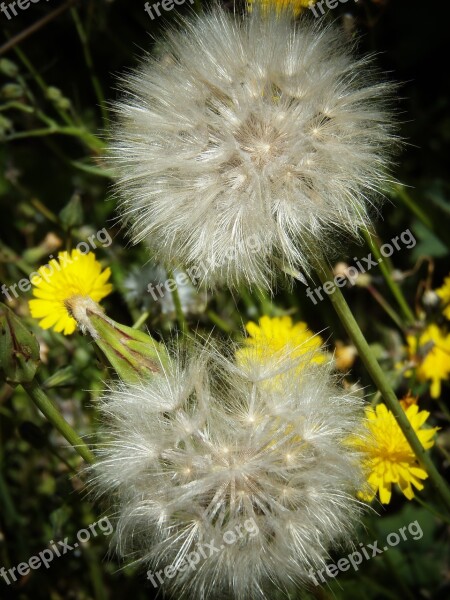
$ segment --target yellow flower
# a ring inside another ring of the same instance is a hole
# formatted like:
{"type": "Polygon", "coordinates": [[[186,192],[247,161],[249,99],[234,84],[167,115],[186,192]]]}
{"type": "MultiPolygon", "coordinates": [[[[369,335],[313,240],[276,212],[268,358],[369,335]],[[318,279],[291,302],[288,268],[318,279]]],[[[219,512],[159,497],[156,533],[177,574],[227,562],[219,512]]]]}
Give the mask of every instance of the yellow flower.
{"type": "Polygon", "coordinates": [[[440,297],[443,305],[443,314],[446,318],[450,320],[450,275],[444,279],[443,285],[439,288],[435,290],[436,294],[440,297]]]}
{"type": "Polygon", "coordinates": [[[66,308],[64,301],[76,295],[87,296],[98,302],[112,292],[112,285],[107,282],[111,274],[110,268],[105,269],[102,273],[100,264],[93,253],[84,254],[75,248],[71,253],[61,251],[58,255],[58,260],[54,259],[50,260],[49,264],[39,268],[37,274],[31,280],[35,298],[29,301],[30,314],[35,318],[41,319],[39,323],[43,329],[53,328],[57,332],[62,332],[66,335],[73,333],[76,328],[76,321],[71,317],[66,308]]]}
{"type": "Polygon", "coordinates": [[[326,355],[321,352],[317,352],[323,344],[322,338],[318,335],[314,335],[308,328],[306,323],[300,322],[293,324],[291,317],[287,316],[279,317],[262,316],[257,324],[251,321],[247,323],[246,328],[248,336],[243,343],[244,347],[236,352],[237,359],[241,364],[256,361],[261,364],[265,364],[278,357],[283,351],[287,350],[292,358],[296,358],[311,352],[315,352],[311,362],[321,363],[326,360],[326,355]]]}
{"type": "Polygon", "coordinates": [[[275,10],[278,15],[285,10],[292,10],[294,16],[296,17],[304,11],[304,9],[315,4],[316,0],[248,0],[247,4],[249,12],[252,12],[253,6],[258,5],[265,11],[275,10]]]}
{"type": "Polygon", "coordinates": [[[353,365],[358,354],[356,347],[352,345],[346,345],[342,342],[338,340],[335,345],[335,365],[337,369],[344,372],[350,369],[353,365]]]}
{"type": "MultiPolygon", "coordinates": [[[[381,503],[386,504],[390,503],[392,492],[392,484],[398,485],[402,493],[410,500],[414,497],[413,485],[417,490],[422,490],[424,486],[421,481],[427,478],[428,474],[419,464],[416,457],[393,415],[384,404],[379,404],[374,408],[366,408],[366,415],[367,419],[362,437],[352,440],[352,444],[359,448],[363,454],[363,461],[367,471],[368,490],[364,490],[360,495],[364,500],[371,501],[378,492],[381,503]]],[[[432,428],[422,429],[430,413],[426,411],[420,411],[416,401],[412,403],[410,401],[401,403],[411,425],[425,449],[431,448],[434,444],[434,437],[438,428],[432,428]]]]}
{"type": "Polygon", "coordinates": [[[431,324],[418,336],[411,335],[407,336],[408,349],[411,360],[417,364],[416,372],[420,381],[431,380],[431,397],[438,398],[441,393],[441,381],[447,379],[450,374],[450,334],[444,334],[440,328],[435,324],[431,324]]]}

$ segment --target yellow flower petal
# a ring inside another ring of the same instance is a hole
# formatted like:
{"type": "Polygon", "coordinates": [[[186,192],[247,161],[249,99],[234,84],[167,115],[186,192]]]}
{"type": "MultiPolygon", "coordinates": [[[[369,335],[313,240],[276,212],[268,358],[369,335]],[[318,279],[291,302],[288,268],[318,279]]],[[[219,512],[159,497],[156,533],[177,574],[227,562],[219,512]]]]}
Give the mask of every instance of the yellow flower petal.
{"type": "Polygon", "coordinates": [[[40,319],[39,324],[43,329],[53,328],[57,332],[61,332],[68,336],[76,330],[76,321],[68,314],[64,301],[75,295],[90,296],[94,301],[98,302],[113,291],[112,285],[107,282],[111,274],[110,268],[106,269],[102,272],[100,263],[96,259],[93,253],[84,254],[76,249],[69,253],[64,251],[58,254],[58,260],[54,259],[50,260],[48,264],[41,267],[37,270],[38,275],[31,279],[34,298],[29,301],[29,307],[32,317],[40,319]]]}
{"type": "Polygon", "coordinates": [[[308,328],[306,323],[300,322],[293,324],[291,317],[287,316],[277,317],[270,317],[266,315],[260,318],[258,324],[251,321],[246,324],[248,336],[243,343],[243,347],[236,352],[236,360],[242,365],[255,364],[269,364],[279,358],[280,354],[287,351],[293,358],[297,358],[309,352],[315,352],[312,361],[318,363],[326,361],[326,355],[320,351],[323,341],[320,336],[313,334],[308,328]]]}
{"type": "MultiPolygon", "coordinates": [[[[386,504],[390,502],[392,494],[392,484],[397,485],[406,498],[410,500],[415,496],[413,487],[420,491],[424,487],[420,480],[424,480],[429,476],[419,464],[411,448],[393,415],[384,404],[379,404],[374,408],[370,407],[366,409],[366,419],[362,435],[354,436],[349,442],[361,451],[364,465],[366,469],[369,488],[377,490],[381,503],[386,504]]],[[[409,404],[405,399],[401,406],[408,406],[405,413],[412,427],[427,449],[433,446],[437,428],[420,429],[426,425],[429,412],[419,410],[417,403],[409,404]]],[[[362,490],[361,495],[367,495],[366,490],[362,490]]]]}
{"type": "Polygon", "coordinates": [[[441,391],[441,383],[450,377],[450,334],[446,333],[435,324],[430,324],[419,336],[407,336],[408,351],[412,362],[417,364],[416,370],[419,381],[431,381],[430,395],[434,398],[439,398],[441,391]]]}

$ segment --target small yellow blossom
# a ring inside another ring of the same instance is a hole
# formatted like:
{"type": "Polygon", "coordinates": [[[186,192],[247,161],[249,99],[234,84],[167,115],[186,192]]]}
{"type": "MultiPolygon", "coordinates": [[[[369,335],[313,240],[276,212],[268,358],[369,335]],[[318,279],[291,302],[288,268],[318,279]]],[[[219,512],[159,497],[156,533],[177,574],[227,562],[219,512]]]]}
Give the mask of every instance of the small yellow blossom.
{"type": "Polygon", "coordinates": [[[278,357],[287,350],[292,358],[296,358],[308,353],[314,352],[311,362],[322,363],[327,359],[326,355],[319,351],[323,343],[322,338],[309,330],[305,322],[298,322],[294,324],[289,316],[276,317],[262,316],[257,324],[251,321],[247,323],[246,328],[248,334],[243,343],[244,347],[236,352],[237,359],[241,364],[250,360],[265,364],[278,357]]]}
{"type": "MultiPolygon", "coordinates": [[[[378,492],[381,504],[389,504],[392,493],[392,484],[398,485],[402,493],[410,500],[414,497],[413,485],[417,490],[422,490],[424,486],[421,481],[426,479],[428,475],[418,462],[415,455],[393,415],[384,404],[379,404],[374,408],[367,408],[365,428],[361,437],[352,440],[353,444],[360,449],[363,454],[363,461],[367,471],[368,489],[359,495],[366,501],[371,501],[378,492]]],[[[420,411],[416,401],[409,397],[401,404],[411,425],[425,449],[431,448],[434,444],[434,437],[438,428],[422,428],[430,414],[426,411],[420,411]]]]}
{"type": "Polygon", "coordinates": [[[342,342],[338,340],[335,345],[335,365],[337,369],[344,372],[350,369],[353,365],[358,354],[356,347],[352,345],[346,345],[342,342]]]}
{"type": "Polygon", "coordinates": [[[249,12],[252,12],[254,6],[260,6],[264,12],[265,11],[275,10],[278,15],[283,11],[287,10],[291,10],[294,16],[296,17],[300,14],[307,8],[315,4],[316,0],[248,0],[247,4],[249,12]]]}
{"type": "Polygon", "coordinates": [[[436,324],[431,324],[418,336],[411,335],[407,336],[408,350],[411,359],[417,366],[416,371],[419,381],[431,380],[431,388],[430,393],[433,398],[438,398],[441,393],[441,381],[448,379],[450,372],[450,334],[445,334],[436,324]]]}
{"type": "Polygon", "coordinates": [[[443,308],[442,312],[445,317],[450,320],[450,275],[444,279],[444,283],[441,287],[435,290],[436,294],[438,295],[442,302],[443,308]]]}
{"type": "Polygon", "coordinates": [[[57,332],[62,332],[67,336],[76,330],[76,321],[70,316],[65,305],[66,300],[76,295],[88,296],[97,303],[112,291],[112,285],[107,282],[111,274],[110,268],[106,269],[102,272],[100,263],[96,259],[93,253],[85,254],[76,249],[71,252],[60,252],[57,259],[53,259],[46,265],[39,268],[37,274],[31,279],[35,299],[29,300],[29,306],[32,317],[40,319],[39,325],[44,329],[52,328],[57,332]]]}

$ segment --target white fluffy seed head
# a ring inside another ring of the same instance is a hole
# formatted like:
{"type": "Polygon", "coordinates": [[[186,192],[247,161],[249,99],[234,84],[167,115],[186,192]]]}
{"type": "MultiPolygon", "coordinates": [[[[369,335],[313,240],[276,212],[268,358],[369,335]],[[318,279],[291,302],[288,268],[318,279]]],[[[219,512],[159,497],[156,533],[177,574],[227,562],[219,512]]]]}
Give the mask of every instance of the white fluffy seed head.
{"type": "Polygon", "coordinates": [[[168,33],[162,57],[147,56],[138,69],[123,79],[124,96],[116,105],[118,118],[111,145],[123,220],[129,225],[134,242],[145,240],[159,259],[167,265],[199,268],[209,285],[225,280],[230,285],[243,281],[271,287],[281,262],[288,268],[308,271],[316,251],[330,252],[339,234],[356,235],[360,227],[369,225],[370,207],[378,208],[395,137],[392,132],[392,113],[387,107],[392,96],[393,85],[381,83],[368,58],[357,58],[343,31],[332,26],[324,28],[305,19],[295,23],[285,15],[262,17],[257,11],[240,19],[218,8],[184,23],[181,31],[168,33]]]}
{"type": "Polygon", "coordinates": [[[242,600],[271,598],[275,588],[286,589],[293,584],[311,583],[308,573],[311,569],[323,568],[331,550],[348,543],[362,510],[355,493],[363,486],[359,455],[348,443],[348,437],[361,421],[361,401],[340,388],[331,373],[331,365],[311,363],[310,357],[293,358],[292,354],[280,354],[278,360],[262,368],[238,366],[209,347],[191,358],[175,357],[163,373],[139,385],[120,384],[105,394],[102,406],[108,438],[94,467],[93,483],[98,494],[109,497],[116,510],[114,543],[120,555],[145,563],[158,585],[156,573],[172,565],[171,578],[162,573],[165,587],[184,597],[199,599],[233,597],[242,600]],[[189,566],[195,559],[195,553],[201,557],[193,567],[189,566]],[[210,556],[212,540],[217,549],[210,556]]]}

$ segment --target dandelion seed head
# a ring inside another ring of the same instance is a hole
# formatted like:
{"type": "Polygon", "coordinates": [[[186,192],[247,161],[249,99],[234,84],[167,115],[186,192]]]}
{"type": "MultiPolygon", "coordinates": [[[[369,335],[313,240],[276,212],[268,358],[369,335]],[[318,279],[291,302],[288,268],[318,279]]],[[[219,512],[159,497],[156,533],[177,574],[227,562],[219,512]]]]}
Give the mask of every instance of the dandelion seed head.
{"type": "Polygon", "coordinates": [[[358,451],[347,443],[350,432],[361,422],[361,400],[344,392],[334,380],[329,363],[312,361],[312,356],[287,354],[266,378],[276,377],[276,385],[267,385],[267,381],[256,381],[235,361],[209,346],[194,355],[176,356],[164,365],[164,373],[138,385],[120,384],[106,393],[102,403],[107,439],[94,466],[93,484],[98,494],[108,496],[116,508],[115,546],[122,555],[145,564],[147,569],[155,572],[166,567],[186,564],[187,556],[212,539],[220,551],[201,560],[196,569],[182,568],[164,584],[179,595],[198,598],[232,596],[240,600],[271,597],[269,590],[307,581],[309,569],[324,566],[330,550],[348,542],[361,513],[361,504],[355,496],[363,483],[358,451]],[[258,535],[247,535],[243,524],[253,522],[258,535]],[[231,530],[236,537],[235,543],[223,543],[231,530]],[[240,526],[245,535],[240,537],[235,533],[240,526]]]}
{"type": "Polygon", "coordinates": [[[217,9],[183,23],[183,30],[168,32],[164,58],[146,57],[136,71],[123,77],[124,97],[115,105],[118,119],[111,144],[122,216],[135,243],[145,240],[155,255],[165,264],[182,267],[206,265],[206,282],[212,285],[225,280],[230,286],[241,282],[269,286],[275,282],[280,261],[289,268],[309,271],[317,249],[330,253],[338,235],[357,235],[359,228],[369,226],[371,212],[378,211],[395,140],[392,130],[393,115],[387,107],[392,96],[393,86],[381,82],[369,59],[358,58],[341,30],[312,23],[305,18],[295,23],[286,14],[261,16],[260,10],[239,18],[217,9]],[[258,252],[249,247],[248,239],[259,241],[258,252]]]}

